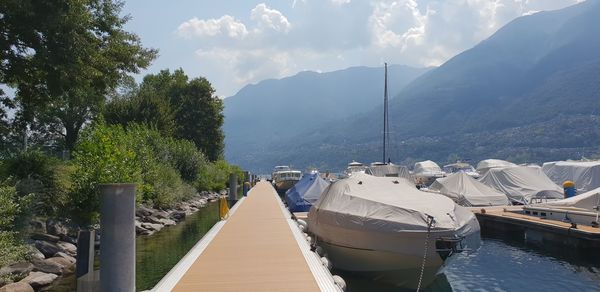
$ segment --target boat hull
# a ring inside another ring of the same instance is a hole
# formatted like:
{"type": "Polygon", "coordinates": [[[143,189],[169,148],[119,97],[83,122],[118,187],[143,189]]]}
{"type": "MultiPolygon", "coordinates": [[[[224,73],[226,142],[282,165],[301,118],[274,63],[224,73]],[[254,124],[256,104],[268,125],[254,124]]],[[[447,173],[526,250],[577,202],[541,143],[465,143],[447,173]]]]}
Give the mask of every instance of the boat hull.
{"type": "Polygon", "coordinates": [[[293,180],[288,179],[284,180],[276,180],[275,185],[276,190],[280,193],[284,193],[289,189],[295,185],[299,180],[293,180]]]}
{"type": "MultiPolygon", "coordinates": [[[[332,262],[336,269],[354,273],[377,282],[413,289],[417,287],[420,274],[423,257],[416,255],[383,251],[360,249],[342,246],[321,242],[319,245],[326,250],[327,256],[332,262]]],[[[429,256],[425,264],[421,286],[426,287],[434,281],[444,262],[439,256],[429,256]]]]}
{"type": "Polygon", "coordinates": [[[442,248],[438,245],[438,241],[449,238],[462,238],[459,249],[467,249],[474,250],[478,248],[480,243],[479,232],[479,225],[474,217],[461,228],[454,230],[433,230],[429,233],[425,230],[411,230],[395,232],[381,232],[374,230],[363,230],[344,228],[333,225],[321,223],[317,224],[311,218],[309,214],[309,229],[315,236],[317,244],[324,249],[335,268],[345,271],[361,274],[374,280],[384,283],[413,289],[417,286],[425,251],[425,245],[427,241],[427,253],[421,288],[433,282],[437,274],[453,253],[444,253],[442,248]]]}

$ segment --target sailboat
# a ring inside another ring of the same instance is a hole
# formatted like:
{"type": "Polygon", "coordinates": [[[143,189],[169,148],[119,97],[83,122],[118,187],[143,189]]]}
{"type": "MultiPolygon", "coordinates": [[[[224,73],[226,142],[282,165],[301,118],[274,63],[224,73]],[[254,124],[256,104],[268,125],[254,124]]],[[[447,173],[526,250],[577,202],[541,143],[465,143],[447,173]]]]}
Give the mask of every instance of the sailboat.
{"type": "MultiPolygon", "coordinates": [[[[467,209],[457,205],[450,199],[441,195],[419,191],[412,181],[404,177],[381,177],[360,173],[355,173],[349,178],[337,181],[330,186],[310,210],[308,217],[309,230],[314,236],[317,244],[324,249],[335,268],[362,274],[375,280],[409,288],[421,288],[431,283],[446,260],[455,253],[470,248],[477,248],[479,243],[479,225],[474,215],[467,209]]],[[[386,63],[384,99],[384,148],[388,140],[387,103],[387,65],[386,63]]],[[[384,149],[383,161],[389,161],[384,149]]]]}

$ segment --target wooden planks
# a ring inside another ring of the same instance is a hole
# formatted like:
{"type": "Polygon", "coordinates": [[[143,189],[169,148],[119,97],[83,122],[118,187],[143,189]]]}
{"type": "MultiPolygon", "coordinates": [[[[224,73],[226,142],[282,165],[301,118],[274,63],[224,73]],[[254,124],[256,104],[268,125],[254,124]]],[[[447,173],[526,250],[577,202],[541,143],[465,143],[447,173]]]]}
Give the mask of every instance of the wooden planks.
{"type": "Polygon", "coordinates": [[[227,222],[205,250],[193,264],[172,291],[319,291],[318,286],[294,237],[277,199],[275,191],[268,182],[258,182],[244,202],[227,222]]]}

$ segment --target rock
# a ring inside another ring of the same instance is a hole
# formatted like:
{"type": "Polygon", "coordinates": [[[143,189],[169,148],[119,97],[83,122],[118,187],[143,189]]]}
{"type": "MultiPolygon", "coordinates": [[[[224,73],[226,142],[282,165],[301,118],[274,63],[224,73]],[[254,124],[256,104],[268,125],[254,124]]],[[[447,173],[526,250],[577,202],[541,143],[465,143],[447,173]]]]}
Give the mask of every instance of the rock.
{"type": "Polygon", "coordinates": [[[171,226],[176,225],[176,222],[174,220],[168,219],[160,219],[160,221],[161,221],[163,225],[167,226],[171,226]]]}
{"type": "Polygon", "coordinates": [[[0,270],[0,276],[9,276],[18,278],[22,278],[26,276],[32,271],[34,267],[32,263],[26,262],[20,262],[22,263],[11,264],[13,265],[2,267],[0,270]]]}
{"type": "Polygon", "coordinates": [[[30,230],[31,232],[40,233],[45,233],[46,231],[46,225],[44,221],[38,219],[34,219],[29,222],[30,230]]]}
{"type": "Polygon", "coordinates": [[[66,242],[60,241],[57,244],[64,252],[72,256],[76,256],[77,252],[77,248],[74,244],[66,242]]]}
{"type": "Polygon", "coordinates": [[[70,262],[71,264],[75,264],[76,262],[76,258],[63,252],[59,252],[55,254],[54,257],[59,257],[64,258],[70,262]]]}
{"type": "Polygon", "coordinates": [[[31,251],[30,251],[29,255],[31,259],[40,259],[42,260],[46,258],[45,255],[36,248],[34,246],[30,246],[31,251]]]}
{"type": "Polygon", "coordinates": [[[148,216],[144,218],[144,222],[152,223],[157,224],[162,224],[162,222],[157,218],[153,216],[148,216]]]}
{"type": "Polygon", "coordinates": [[[57,220],[52,219],[48,219],[46,222],[46,227],[47,233],[53,235],[57,235],[57,236],[62,234],[64,235],[68,234],[68,230],[66,226],[61,222],[57,220]]]}
{"type": "Polygon", "coordinates": [[[74,271],[74,267],[75,267],[74,263],[67,259],[63,257],[53,257],[45,260],[47,262],[48,262],[60,265],[62,268],[62,272],[63,274],[67,273],[71,273],[74,271]]]}
{"type": "Polygon", "coordinates": [[[54,274],[45,273],[41,272],[31,272],[27,277],[20,281],[30,285],[34,288],[37,288],[42,287],[48,285],[54,281],[58,276],[54,274]]]}
{"type": "Polygon", "coordinates": [[[76,238],[74,238],[68,235],[59,235],[61,241],[62,241],[76,245],[77,243],[77,242],[76,238]]]}
{"type": "Polygon", "coordinates": [[[163,227],[164,226],[160,224],[146,223],[142,223],[142,227],[146,229],[156,231],[160,231],[163,227]]]}
{"type": "Polygon", "coordinates": [[[34,266],[33,271],[37,271],[39,272],[55,274],[59,275],[63,273],[63,266],[59,264],[52,262],[47,259],[41,260],[37,260],[37,259],[32,261],[32,262],[34,266]]]}
{"type": "Polygon", "coordinates": [[[153,212],[152,216],[153,216],[159,219],[164,219],[169,218],[169,213],[161,210],[156,210],[158,211],[153,212]]]}
{"type": "Polygon", "coordinates": [[[34,292],[34,290],[31,285],[25,282],[19,282],[17,283],[12,283],[7,285],[0,288],[0,292],[34,292]]]}
{"type": "Polygon", "coordinates": [[[142,205],[140,205],[140,206],[136,208],[136,216],[140,217],[151,216],[154,211],[153,209],[146,207],[142,205]]]}
{"type": "Polygon", "coordinates": [[[135,227],[136,229],[136,234],[141,235],[147,235],[148,231],[148,230],[142,227],[140,223],[136,221],[135,227]]]}
{"type": "Polygon", "coordinates": [[[36,240],[35,242],[35,246],[39,251],[43,253],[45,257],[50,257],[52,256],[58,252],[62,251],[62,250],[57,244],[45,241],[36,240]]]}
{"type": "Polygon", "coordinates": [[[31,238],[35,240],[40,240],[50,242],[58,242],[60,239],[60,237],[58,236],[47,234],[37,233],[35,233],[31,235],[31,238]]]}
{"type": "Polygon", "coordinates": [[[182,221],[186,216],[185,212],[180,211],[176,211],[172,213],[171,214],[170,218],[176,221],[182,221]]]}

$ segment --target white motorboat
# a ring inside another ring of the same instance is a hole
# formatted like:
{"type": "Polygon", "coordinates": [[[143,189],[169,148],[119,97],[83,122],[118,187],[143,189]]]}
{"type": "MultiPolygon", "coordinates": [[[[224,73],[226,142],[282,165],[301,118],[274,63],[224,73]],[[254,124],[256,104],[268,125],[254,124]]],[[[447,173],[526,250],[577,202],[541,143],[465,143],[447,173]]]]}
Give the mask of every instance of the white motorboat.
{"type": "Polygon", "coordinates": [[[308,218],[309,231],[314,235],[317,244],[325,250],[329,259],[337,269],[354,272],[358,272],[375,280],[411,288],[416,288],[421,277],[423,287],[432,282],[446,260],[455,253],[469,249],[476,249],[479,245],[479,225],[474,215],[467,209],[457,205],[450,199],[442,195],[418,191],[412,182],[400,177],[377,177],[365,174],[355,173],[351,177],[333,183],[310,210],[308,218]]]}
{"type": "Polygon", "coordinates": [[[434,181],[439,178],[445,177],[446,173],[440,168],[438,164],[430,160],[426,160],[428,161],[423,161],[415,163],[413,170],[413,175],[415,179],[415,184],[423,186],[429,186],[434,181]]]}
{"type": "Polygon", "coordinates": [[[278,192],[284,193],[293,186],[301,179],[302,175],[301,171],[291,169],[289,166],[276,166],[272,175],[272,180],[274,185],[278,192]]]}
{"type": "Polygon", "coordinates": [[[455,162],[457,163],[450,164],[443,166],[443,171],[447,174],[451,174],[461,172],[466,174],[476,179],[480,177],[480,175],[475,168],[471,165],[467,163],[461,162],[455,162]]]}
{"type": "Polygon", "coordinates": [[[362,163],[355,161],[353,161],[348,164],[348,166],[345,173],[349,176],[350,176],[355,173],[364,173],[366,169],[366,168],[362,163]]]}

